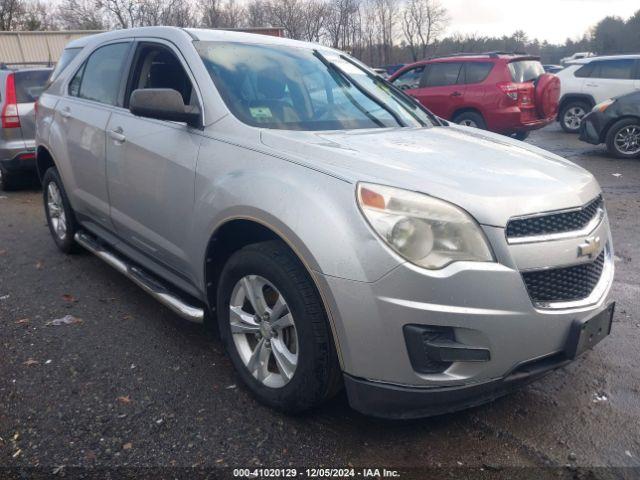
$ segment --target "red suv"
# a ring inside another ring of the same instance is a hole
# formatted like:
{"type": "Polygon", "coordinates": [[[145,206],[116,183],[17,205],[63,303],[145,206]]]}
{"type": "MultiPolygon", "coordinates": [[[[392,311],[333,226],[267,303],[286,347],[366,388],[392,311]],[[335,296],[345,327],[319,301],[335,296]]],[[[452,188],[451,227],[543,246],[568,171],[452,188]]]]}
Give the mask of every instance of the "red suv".
{"type": "Polygon", "coordinates": [[[454,122],[524,139],[529,131],[541,128],[554,121],[557,113],[560,90],[560,80],[554,75],[545,73],[539,57],[500,53],[464,54],[426,60],[405,66],[388,80],[417,99],[426,107],[438,116],[454,122]]]}

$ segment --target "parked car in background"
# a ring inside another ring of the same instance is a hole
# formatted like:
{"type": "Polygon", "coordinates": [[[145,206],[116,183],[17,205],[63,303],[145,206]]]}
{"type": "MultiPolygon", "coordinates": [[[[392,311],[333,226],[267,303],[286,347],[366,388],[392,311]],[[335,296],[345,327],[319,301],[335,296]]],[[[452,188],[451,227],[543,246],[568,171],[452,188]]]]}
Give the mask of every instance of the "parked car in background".
{"type": "Polygon", "coordinates": [[[640,158],[640,90],[617,98],[607,100],[598,104],[583,119],[580,132],[580,140],[596,145],[605,143],[610,154],[619,158],[640,158]]]}
{"type": "Polygon", "coordinates": [[[18,177],[26,173],[35,173],[36,169],[35,154],[35,118],[34,105],[43,90],[52,70],[48,68],[16,68],[3,64],[0,69],[0,190],[12,189],[17,183],[18,177]]]}
{"type": "Polygon", "coordinates": [[[373,68],[373,71],[377,74],[381,76],[382,78],[386,79],[390,76],[389,75],[386,69],[382,68],[373,68]]]}
{"type": "Polygon", "coordinates": [[[640,89],[640,54],[636,55],[623,55],[585,58],[574,62],[569,65],[557,75],[561,82],[561,94],[558,120],[563,130],[569,133],[579,133],[581,120],[595,105],[611,98],[627,94],[640,89]]]}
{"type": "Polygon", "coordinates": [[[421,61],[404,67],[394,74],[389,81],[415,98],[440,117],[454,122],[524,139],[531,130],[539,129],[552,122],[556,117],[560,88],[559,81],[552,75],[546,74],[538,57],[526,56],[518,54],[488,53],[484,54],[464,54],[421,61]]]}
{"type": "Polygon", "coordinates": [[[578,60],[595,56],[595,53],[591,52],[578,52],[570,56],[562,58],[560,61],[561,64],[565,64],[578,60]]]}
{"type": "MultiPolygon", "coordinates": [[[[345,386],[350,405],[365,414],[401,418],[439,414],[487,402],[572,361],[609,334],[613,311],[609,296],[614,276],[613,247],[601,189],[592,174],[563,158],[522,142],[442,121],[346,53],[316,44],[228,31],[153,27],[115,31],[75,41],[69,47],[83,49],[39,98],[36,163],[43,182],[44,211],[54,243],[65,253],[82,246],[100,257],[184,318],[216,327],[242,382],[261,402],[291,414],[316,406],[345,386]]],[[[511,75],[507,93],[532,95],[527,72],[541,69],[533,60],[505,64],[511,75]]],[[[486,74],[501,63],[470,64],[469,72],[486,74]]]]}
{"type": "Polygon", "coordinates": [[[543,67],[546,73],[556,74],[565,68],[565,67],[561,65],[545,64],[543,67]]]}

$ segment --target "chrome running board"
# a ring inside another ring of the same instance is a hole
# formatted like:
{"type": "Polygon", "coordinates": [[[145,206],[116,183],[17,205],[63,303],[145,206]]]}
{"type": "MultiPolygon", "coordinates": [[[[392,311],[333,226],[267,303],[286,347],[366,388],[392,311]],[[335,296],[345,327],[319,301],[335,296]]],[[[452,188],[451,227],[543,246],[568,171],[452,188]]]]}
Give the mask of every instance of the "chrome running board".
{"type": "Polygon", "coordinates": [[[77,232],[74,237],[76,242],[89,251],[126,276],[161,303],[186,320],[196,323],[203,323],[204,319],[204,310],[200,308],[188,304],[171,292],[169,288],[163,283],[145,272],[141,268],[131,265],[122,257],[112,251],[108,250],[87,233],[83,232],[77,232]]]}

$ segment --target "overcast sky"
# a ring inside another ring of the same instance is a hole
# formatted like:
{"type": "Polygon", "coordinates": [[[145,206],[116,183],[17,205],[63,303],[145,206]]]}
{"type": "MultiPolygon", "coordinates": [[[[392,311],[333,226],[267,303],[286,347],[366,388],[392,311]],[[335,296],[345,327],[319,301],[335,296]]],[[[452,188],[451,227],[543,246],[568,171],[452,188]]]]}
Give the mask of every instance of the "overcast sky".
{"type": "Polygon", "coordinates": [[[530,37],[555,43],[563,43],[567,37],[574,38],[582,36],[584,32],[607,15],[616,15],[626,19],[640,9],[640,0],[440,0],[442,5],[448,9],[451,19],[447,33],[476,33],[480,35],[497,36],[508,35],[519,29],[524,30],[530,37]]]}

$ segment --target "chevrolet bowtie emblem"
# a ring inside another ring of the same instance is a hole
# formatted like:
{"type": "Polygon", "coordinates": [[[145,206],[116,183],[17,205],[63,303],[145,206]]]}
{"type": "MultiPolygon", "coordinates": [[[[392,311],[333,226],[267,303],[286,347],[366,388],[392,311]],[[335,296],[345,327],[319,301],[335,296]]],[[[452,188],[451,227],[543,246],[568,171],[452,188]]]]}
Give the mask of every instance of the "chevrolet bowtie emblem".
{"type": "Polygon", "coordinates": [[[578,246],[578,257],[589,256],[587,257],[592,258],[601,251],[601,241],[600,237],[596,236],[592,236],[587,238],[584,243],[578,246]]]}

